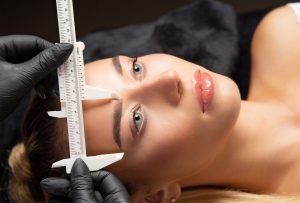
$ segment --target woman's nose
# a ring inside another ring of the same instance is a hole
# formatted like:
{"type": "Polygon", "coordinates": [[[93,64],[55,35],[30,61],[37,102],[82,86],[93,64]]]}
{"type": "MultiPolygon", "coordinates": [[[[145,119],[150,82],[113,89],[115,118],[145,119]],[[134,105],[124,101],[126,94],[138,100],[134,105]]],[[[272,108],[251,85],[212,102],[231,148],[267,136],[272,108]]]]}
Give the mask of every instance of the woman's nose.
{"type": "Polygon", "coordinates": [[[179,77],[177,73],[173,70],[169,70],[164,72],[150,78],[146,78],[140,83],[131,87],[127,90],[128,96],[133,97],[139,100],[143,100],[151,102],[153,100],[159,100],[161,99],[171,104],[172,105],[178,105],[180,101],[182,85],[179,77]]]}

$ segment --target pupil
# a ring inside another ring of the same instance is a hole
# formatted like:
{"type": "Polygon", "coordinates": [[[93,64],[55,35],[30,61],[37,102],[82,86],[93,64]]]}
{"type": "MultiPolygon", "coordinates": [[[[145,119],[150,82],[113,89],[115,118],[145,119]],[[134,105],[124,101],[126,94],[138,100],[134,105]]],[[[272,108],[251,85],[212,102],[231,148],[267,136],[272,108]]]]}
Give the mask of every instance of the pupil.
{"type": "Polygon", "coordinates": [[[136,71],[139,71],[140,69],[141,68],[136,65],[134,67],[135,72],[136,71]]]}
{"type": "Polygon", "coordinates": [[[135,115],[135,120],[140,120],[140,116],[139,115],[135,115]]]}

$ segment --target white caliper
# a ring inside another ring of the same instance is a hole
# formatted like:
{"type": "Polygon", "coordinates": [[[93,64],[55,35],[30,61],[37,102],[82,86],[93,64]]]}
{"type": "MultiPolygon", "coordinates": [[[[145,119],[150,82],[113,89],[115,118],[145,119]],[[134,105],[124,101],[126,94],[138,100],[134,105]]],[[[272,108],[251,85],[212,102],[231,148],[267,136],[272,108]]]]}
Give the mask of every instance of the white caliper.
{"type": "Polygon", "coordinates": [[[74,22],[73,5],[72,0],[56,0],[58,17],[60,42],[63,43],[70,43],[74,45],[74,50],[66,62],[62,66],[58,68],[58,78],[60,95],[61,111],[49,111],[48,115],[53,117],[62,118],[67,118],[68,136],[70,154],[70,158],[61,160],[53,163],[52,168],[66,166],[66,173],[70,173],[76,158],[81,158],[87,165],[90,171],[98,170],[115,162],[123,158],[124,153],[105,154],[94,156],[86,156],[86,150],[83,118],[82,105],[82,100],[99,99],[107,99],[105,98],[117,99],[118,95],[113,91],[85,85],[84,68],[83,54],[84,44],[81,42],[76,42],[75,24],[74,22]]]}

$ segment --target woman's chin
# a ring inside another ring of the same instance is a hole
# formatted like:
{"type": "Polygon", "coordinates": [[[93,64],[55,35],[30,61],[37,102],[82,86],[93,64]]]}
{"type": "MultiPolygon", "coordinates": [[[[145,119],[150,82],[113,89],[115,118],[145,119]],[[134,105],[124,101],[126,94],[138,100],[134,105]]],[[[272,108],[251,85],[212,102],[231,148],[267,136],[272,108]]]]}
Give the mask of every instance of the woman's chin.
{"type": "Polygon", "coordinates": [[[222,124],[227,127],[225,128],[231,129],[235,123],[238,117],[240,111],[241,101],[240,93],[238,87],[235,82],[231,79],[227,77],[217,74],[216,73],[215,87],[214,96],[211,111],[212,109],[212,116],[216,119],[218,123],[222,124]]]}

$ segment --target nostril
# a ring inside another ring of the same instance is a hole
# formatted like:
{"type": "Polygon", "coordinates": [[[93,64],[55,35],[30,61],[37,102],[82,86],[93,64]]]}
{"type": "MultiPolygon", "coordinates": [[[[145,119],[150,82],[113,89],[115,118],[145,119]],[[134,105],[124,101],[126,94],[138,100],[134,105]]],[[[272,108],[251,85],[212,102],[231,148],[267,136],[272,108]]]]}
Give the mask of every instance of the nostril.
{"type": "Polygon", "coordinates": [[[179,104],[181,100],[183,91],[183,87],[181,82],[179,79],[176,84],[177,94],[177,104],[179,104]]]}
{"type": "MultiPolygon", "coordinates": [[[[177,94],[178,92],[180,99],[183,92],[183,86],[177,73],[177,72],[171,69],[169,70],[168,71],[168,72],[170,79],[174,80],[173,81],[172,80],[173,86],[175,82],[175,86],[177,91],[177,94]]],[[[174,86],[173,87],[174,89],[174,86]]]]}
{"type": "Polygon", "coordinates": [[[183,86],[180,80],[178,80],[177,84],[177,88],[180,99],[181,98],[183,93],[183,86]]]}

